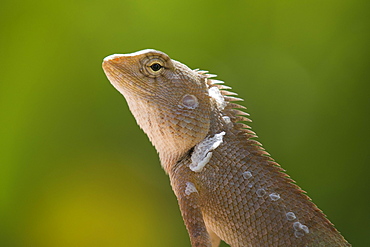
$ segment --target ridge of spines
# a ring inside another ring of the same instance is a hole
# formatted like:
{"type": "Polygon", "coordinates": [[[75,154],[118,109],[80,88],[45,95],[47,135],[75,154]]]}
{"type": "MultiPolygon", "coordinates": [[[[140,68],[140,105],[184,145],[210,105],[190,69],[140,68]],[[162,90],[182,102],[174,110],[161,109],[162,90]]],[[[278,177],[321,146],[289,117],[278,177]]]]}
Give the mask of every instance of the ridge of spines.
{"type": "MultiPolygon", "coordinates": [[[[235,97],[236,93],[228,91],[232,87],[225,86],[223,81],[218,80],[214,79],[208,79],[211,78],[207,76],[206,71],[202,71],[201,75],[202,74],[206,76],[206,80],[209,88],[216,86],[220,91],[224,99],[227,103],[223,111],[228,114],[231,120],[234,124],[235,129],[241,131],[241,134],[246,136],[247,142],[248,140],[248,145],[252,145],[257,147],[256,152],[260,155],[266,157],[270,165],[272,165],[280,173],[280,177],[286,179],[296,190],[301,196],[305,198],[311,202],[316,211],[323,213],[312,201],[312,199],[307,195],[305,191],[300,188],[296,183],[285,171],[271,156],[263,147],[261,143],[253,138],[258,138],[255,132],[252,131],[250,126],[243,122],[252,122],[252,120],[245,116],[251,116],[247,112],[242,111],[248,108],[238,103],[244,100],[243,99],[235,97]]],[[[328,222],[332,224],[329,220],[328,222]]]]}
{"type": "Polygon", "coordinates": [[[242,122],[251,122],[253,121],[246,116],[251,116],[247,112],[241,111],[248,108],[235,102],[245,101],[242,98],[234,97],[238,95],[237,93],[230,91],[231,87],[224,85],[223,81],[215,79],[209,79],[217,76],[212,74],[208,74],[207,75],[208,71],[198,70],[196,72],[206,77],[206,81],[209,88],[213,87],[217,87],[220,91],[220,92],[224,99],[227,103],[224,110],[230,118],[234,125],[236,129],[248,134],[248,138],[253,138],[257,136],[252,130],[251,132],[251,127],[242,122]]]}
{"type": "Polygon", "coordinates": [[[205,76],[208,88],[216,86],[219,90],[224,99],[227,103],[223,110],[233,123],[235,130],[240,131],[239,135],[244,135],[246,139],[248,144],[256,147],[257,149],[254,151],[259,155],[264,156],[269,164],[276,169],[279,173],[280,178],[286,179],[287,182],[299,193],[305,198],[311,202],[316,211],[322,212],[312,201],[305,191],[300,188],[296,183],[285,171],[271,156],[263,147],[261,143],[254,139],[259,137],[252,131],[250,126],[243,122],[252,122],[252,120],[247,117],[251,115],[244,111],[242,111],[248,109],[244,106],[239,104],[243,99],[235,97],[236,93],[228,91],[226,91],[231,89],[231,87],[224,85],[224,82],[219,80],[209,78],[214,76],[207,77],[208,71],[198,71],[198,73],[205,76]]]}
{"type": "Polygon", "coordinates": [[[246,122],[252,122],[251,118],[247,118],[251,115],[243,110],[248,109],[244,106],[239,104],[239,102],[244,101],[242,98],[234,97],[239,94],[229,91],[231,87],[224,85],[224,82],[219,80],[213,79],[209,79],[214,77],[214,75],[209,76],[208,71],[201,71],[197,70],[198,73],[205,76],[208,88],[214,87],[218,88],[226,103],[227,103],[223,111],[230,119],[233,122],[235,130],[240,131],[240,134],[245,136],[248,142],[248,145],[252,145],[257,147],[257,151],[259,155],[265,156],[269,161],[274,166],[283,174],[282,176],[286,177],[290,180],[289,176],[286,174],[279,164],[275,162],[268,152],[266,152],[262,145],[259,141],[254,139],[259,137],[256,134],[246,122]]]}
{"type": "MultiPolygon", "coordinates": [[[[223,110],[233,123],[236,130],[241,131],[240,135],[245,135],[248,145],[252,145],[258,148],[257,149],[256,152],[260,155],[265,157],[270,165],[276,169],[279,173],[279,177],[286,180],[295,190],[303,198],[309,201],[315,211],[321,213],[324,217],[326,221],[329,225],[334,226],[328,219],[324,213],[313,203],[311,198],[307,194],[307,192],[301,189],[296,183],[285,171],[271,156],[263,147],[261,143],[253,138],[258,138],[255,132],[251,131],[251,127],[242,122],[251,122],[253,121],[245,116],[250,116],[247,112],[242,111],[248,108],[238,103],[244,100],[242,98],[233,97],[239,94],[229,91],[231,87],[224,85],[223,86],[224,82],[219,80],[213,79],[209,79],[217,76],[212,74],[207,74],[209,71],[197,70],[194,71],[205,76],[208,87],[209,88],[216,86],[219,90],[224,99],[227,103],[223,110]]],[[[337,233],[339,231],[334,228],[337,233]]]]}

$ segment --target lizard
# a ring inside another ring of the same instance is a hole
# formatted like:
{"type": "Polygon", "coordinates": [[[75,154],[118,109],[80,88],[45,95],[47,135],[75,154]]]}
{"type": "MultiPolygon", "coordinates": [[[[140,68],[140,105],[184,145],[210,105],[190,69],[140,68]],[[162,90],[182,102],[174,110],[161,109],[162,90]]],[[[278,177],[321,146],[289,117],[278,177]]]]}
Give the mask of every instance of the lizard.
{"type": "Polygon", "coordinates": [[[158,152],[162,167],[169,176],[171,185],[176,197],[193,247],[217,247],[222,240],[232,246],[351,246],[307,195],[286,173],[256,139],[256,135],[247,124],[251,121],[240,101],[228,86],[207,71],[197,69],[193,70],[184,64],[172,59],[165,53],[150,48],[129,54],[114,54],[106,57],[103,61],[102,67],[109,81],[125,98],[131,112],[158,152]]]}

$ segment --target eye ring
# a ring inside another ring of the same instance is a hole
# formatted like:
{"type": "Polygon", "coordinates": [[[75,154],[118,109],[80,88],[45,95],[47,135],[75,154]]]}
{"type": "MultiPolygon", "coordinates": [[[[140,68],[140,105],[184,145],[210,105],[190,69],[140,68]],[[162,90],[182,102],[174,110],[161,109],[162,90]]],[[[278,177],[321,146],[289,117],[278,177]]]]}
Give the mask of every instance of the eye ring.
{"type": "Polygon", "coordinates": [[[154,55],[150,56],[146,56],[141,62],[141,67],[140,71],[146,76],[148,77],[155,78],[160,76],[164,73],[166,68],[167,68],[167,60],[166,60],[160,56],[154,55]]]}

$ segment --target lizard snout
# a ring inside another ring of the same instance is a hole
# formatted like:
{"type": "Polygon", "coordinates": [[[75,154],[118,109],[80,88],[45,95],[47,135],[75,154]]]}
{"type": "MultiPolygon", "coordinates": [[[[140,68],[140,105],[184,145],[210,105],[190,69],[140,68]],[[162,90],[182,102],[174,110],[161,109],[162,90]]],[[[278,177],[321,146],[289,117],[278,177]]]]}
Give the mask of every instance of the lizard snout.
{"type": "Polygon", "coordinates": [[[120,63],[122,59],[125,56],[122,54],[112,54],[114,55],[110,55],[104,58],[103,63],[103,64],[108,63],[120,63]]]}

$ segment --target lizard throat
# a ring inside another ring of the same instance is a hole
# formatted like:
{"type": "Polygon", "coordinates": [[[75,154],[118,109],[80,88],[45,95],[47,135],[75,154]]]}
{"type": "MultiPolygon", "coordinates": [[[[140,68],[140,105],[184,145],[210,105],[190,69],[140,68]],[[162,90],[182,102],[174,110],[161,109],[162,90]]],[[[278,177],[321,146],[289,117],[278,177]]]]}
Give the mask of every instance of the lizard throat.
{"type": "Polygon", "coordinates": [[[162,166],[167,173],[188,151],[204,139],[209,131],[209,122],[207,121],[202,122],[202,119],[209,119],[209,117],[203,117],[199,116],[205,112],[200,111],[196,119],[184,119],[182,110],[174,111],[164,106],[159,109],[156,105],[136,97],[132,97],[126,97],[130,110],[133,114],[138,124],[147,135],[151,142],[158,152],[162,166]]]}

